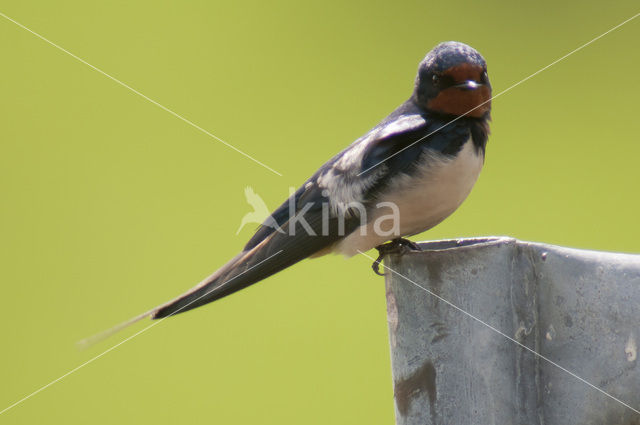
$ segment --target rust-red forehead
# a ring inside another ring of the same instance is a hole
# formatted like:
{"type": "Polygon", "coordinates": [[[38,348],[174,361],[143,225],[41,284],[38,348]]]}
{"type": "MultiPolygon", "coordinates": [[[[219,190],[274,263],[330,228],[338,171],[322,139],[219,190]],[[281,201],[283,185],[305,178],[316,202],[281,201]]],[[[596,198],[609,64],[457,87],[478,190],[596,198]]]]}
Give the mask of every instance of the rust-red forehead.
{"type": "Polygon", "coordinates": [[[455,82],[460,82],[470,80],[479,80],[480,76],[484,71],[483,67],[479,65],[467,63],[462,63],[464,64],[454,66],[444,71],[444,74],[449,76],[453,78],[455,82]]]}
{"type": "Polygon", "coordinates": [[[449,88],[442,91],[434,98],[427,103],[427,108],[432,111],[453,115],[467,115],[479,118],[484,116],[491,108],[491,92],[489,87],[485,86],[479,88],[471,91],[461,90],[454,87],[449,88]]]}

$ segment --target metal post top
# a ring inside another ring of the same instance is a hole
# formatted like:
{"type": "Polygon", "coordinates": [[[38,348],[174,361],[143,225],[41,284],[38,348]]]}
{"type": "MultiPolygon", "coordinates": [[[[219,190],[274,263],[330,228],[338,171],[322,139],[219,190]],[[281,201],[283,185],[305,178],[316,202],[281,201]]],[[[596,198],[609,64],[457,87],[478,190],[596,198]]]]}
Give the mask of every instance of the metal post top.
{"type": "Polygon", "coordinates": [[[640,255],[584,250],[523,241],[508,237],[479,237],[418,243],[422,251],[405,250],[385,258],[388,315],[397,423],[402,425],[463,424],[627,425],[640,423],[640,369],[638,347],[640,339],[640,255]]]}
{"type": "Polygon", "coordinates": [[[589,255],[593,256],[610,255],[625,257],[629,260],[634,261],[640,261],[640,253],[636,254],[601,251],[586,249],[566,247],[538,242],[526,241],[522,241],[512,237],[504,236],[486,236],[484,237],[478,237],[436,240],[434,241],[422,241],[416,243],[421,247],[422,251],[407,251],[402,254],[418,255],[422,252],[426,253],[434,251],[455,251],[460,250],[464,251],[496,246],[516,246],[536,250],[541,252],[552,251],[560,254],[571,255],[589,255]]]}

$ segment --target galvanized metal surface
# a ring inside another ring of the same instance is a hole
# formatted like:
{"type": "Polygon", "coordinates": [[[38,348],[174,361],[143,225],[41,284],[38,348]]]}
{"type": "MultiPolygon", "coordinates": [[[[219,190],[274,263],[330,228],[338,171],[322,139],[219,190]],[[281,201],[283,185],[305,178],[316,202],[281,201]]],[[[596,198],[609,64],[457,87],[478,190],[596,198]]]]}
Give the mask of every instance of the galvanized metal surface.
{"type": "Polygon", "coordinates": [[[500,331],[634,408],[640,411],[640,372],[638,347],[640,343],[640,256],[579,250],[502,238],[484,238],[424,243],[422,252],[410,252],[385,259],[387,265],[402,276],[386,271],[388,314],[397,424],[465,424],[625,425],[640,424],[640,415],[523,348],[496,332],[500,331]],[[420,288],[416,284],[441,297],[485,323],[481,323],[420,288]]]}

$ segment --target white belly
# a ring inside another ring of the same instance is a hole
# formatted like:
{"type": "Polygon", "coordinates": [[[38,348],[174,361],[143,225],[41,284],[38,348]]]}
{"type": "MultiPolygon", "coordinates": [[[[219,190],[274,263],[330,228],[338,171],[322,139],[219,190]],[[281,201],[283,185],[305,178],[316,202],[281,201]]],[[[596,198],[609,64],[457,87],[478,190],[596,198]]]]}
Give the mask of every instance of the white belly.
{"type": "Polygon", "coordinates": [[[477,152],[471,140],[468,140],[456,157],[451,158],[438,154],[425,158],[417,173],[411,177],[407,176],[399,177],[385,191],[379,198],[379,202],[390,202],[397,205],[399,213],[397,225],[392,234],[388,234],[393,224],[393,219],[387,219],[374,226],[376,220],[384,216],[388,217],[392,212],[390,207],[373,208],[366,224],[357,229],[336,245],[334,251],[350,257],[361,251],[366,251],[387,241],[402,236],[410,236],[427,230],[435,226],[455,211],[469,194],[479,175],[484,161],[482,152],[477,152]]]}

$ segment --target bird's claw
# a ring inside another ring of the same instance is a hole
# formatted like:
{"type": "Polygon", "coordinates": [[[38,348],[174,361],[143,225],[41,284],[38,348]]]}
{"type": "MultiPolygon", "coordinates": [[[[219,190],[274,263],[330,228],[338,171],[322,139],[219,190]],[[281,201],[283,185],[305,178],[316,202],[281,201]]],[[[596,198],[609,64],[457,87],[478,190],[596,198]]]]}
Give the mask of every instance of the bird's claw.
{"type": "Polygon", "coordinates": [[[380,265],[385,255],[389,254],[398,253],[402,253],[406,249],[414,251],[421,251],[420,246],[412,241],[402,238],[396,238],[391,241],[376,247],[379,253],[378,257],[376,259],[372,264],[372,268],[375,273],[380,276],[384,276],[385,273],[380,272],[380,265]]]}

